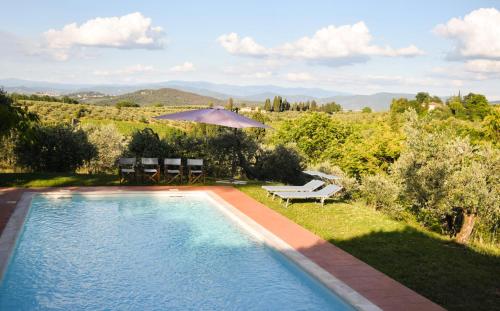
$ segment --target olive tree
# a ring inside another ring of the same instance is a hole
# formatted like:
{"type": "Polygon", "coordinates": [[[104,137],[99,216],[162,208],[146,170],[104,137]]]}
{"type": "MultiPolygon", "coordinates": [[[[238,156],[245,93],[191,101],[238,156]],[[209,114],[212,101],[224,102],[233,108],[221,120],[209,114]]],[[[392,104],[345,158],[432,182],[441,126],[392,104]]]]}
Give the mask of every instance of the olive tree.
{"type": "Polygon", "coordinates": [[[478,222],[486,224],[487,230],[496,232],[500,218],[498,203],[499,180],[498,175],[499,170],[498,149],[482,148],[472,146],[467,138],[450,137],[446,132],[429,132],[424,129],[425,121],[418,118],[414,111],[410,111],[407,115],[407,123],[405,130],[407,138],[405,148],[400,157],[393,166],[394,175],[402,187],[402,198],[419,219],[429,226],[441,225],[447,233],[456,237],[457,242],[466,243],[473,233],[478,222]]]}
{"type": "Polygon", "coordinates": [[[96,149],[97,155],[86,164],[91,173],[109,172],[113,171],[116,166],[116,163],[118,159],[123,153],[126,147],[126,140],[124,136],[120,134],[114,125],[112,124],[100,126],[96,125],[86,124],[81,126],[81,128],[87,135],[89,141],[96,149]]]}

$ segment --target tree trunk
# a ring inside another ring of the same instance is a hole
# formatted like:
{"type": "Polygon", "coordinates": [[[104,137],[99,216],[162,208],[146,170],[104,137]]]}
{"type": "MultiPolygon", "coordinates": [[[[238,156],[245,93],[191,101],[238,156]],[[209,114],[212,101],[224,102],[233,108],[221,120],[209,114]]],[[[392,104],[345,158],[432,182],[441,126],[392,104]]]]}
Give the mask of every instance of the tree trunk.
{"type": "Polygon", "coordinates": [[[466,244],[472,233],[475,224],[476,216],[473,214],[464,214],[463,223],[461,228],[456,237],[457,242],[462,244],[466,244]]]}

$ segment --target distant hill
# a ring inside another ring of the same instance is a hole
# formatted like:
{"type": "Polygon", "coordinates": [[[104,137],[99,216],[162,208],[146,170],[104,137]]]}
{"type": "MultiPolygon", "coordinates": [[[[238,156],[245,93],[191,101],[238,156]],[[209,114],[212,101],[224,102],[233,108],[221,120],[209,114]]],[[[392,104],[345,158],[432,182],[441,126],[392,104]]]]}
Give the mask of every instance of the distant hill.
{"type": "Polygon", "coordinates": [[[234,98],[235,102],[244,102],[248,105],[262,104],[266,98],[272,98],[277,95],[281,96],[291,102],[310,101],[314,100],[320,104],[334,101],[343,106],[345,110],[359,110],[365,107],[369,107],[376,111],[384,111],[388,110],[392,99],[401,97],[408,98],[414,98],[414,94],[402,93],[379,93],[368,95],[358,95],[317,88],[285,87],[270,85],[250,85],[246,86],[214,83],[201,81],[169,81],[128,85],[124,84],[69,84],[13,79],[0,79],[0,87],[3,86],[7,92],[17,92],[30,94],[39,92],[59,95],[72,94],[76,93],[81,95],[80,101],[104,104],[113,104],[121,100],[131,100],[143,105],[154,103],[160,103],[170,105],[184,105],[200,103],[205,106],[209,101],[219,105],[224,102],[230,97],[234,98]],[[143,94],[138,93],[146,90],[159,91],[159,93],[143,94]],[[101,94],[96,93],[106,94],[107,96],[100,98],[101,94]],[[85,95],[95,94],[90,96],[85,95]]]}
{"type": "Polygon", "coordinates": [[[181,91],[176,89],[166,88],[161,89],[153,90],[149,89],[141,90],[131,93],[115,96],[107,96],[103,98],[90,99],[88,103],[93,103],[101,105],[113,105],[121,101],[130,101],[140,105],[161,104],[171,106],[178,106],[191,105],[195,106],[208,105],[211,103],[215,105],[222,105],[226,102],[212,97],[204,96],[189,92],[181,91]]]}
{"type": "Polygon", "coordinates": [[[415,96],[415,94],[402,93],[377,93],[370,95],[362,95],[340,96],[335,96],[321,99],[319,103],[325,103],[333,101],[342,106],[344,110],[359,110],[365,107],[369,107],[376,111],[386,111],[389,109],[391,102],[393,98],[404,98],[413,99],[415,96]]]}

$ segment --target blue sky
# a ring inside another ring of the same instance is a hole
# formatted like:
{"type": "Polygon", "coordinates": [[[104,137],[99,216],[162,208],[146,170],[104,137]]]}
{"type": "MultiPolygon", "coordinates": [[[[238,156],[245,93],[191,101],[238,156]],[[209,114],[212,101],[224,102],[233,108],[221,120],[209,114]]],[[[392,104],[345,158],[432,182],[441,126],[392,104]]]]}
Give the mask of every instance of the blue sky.
{"type": "Polygon", "coordinates": [[[500,12],[499,1],[246,1],[98,1],[11,1],[2,4],[0,15],[0,77],[73,83],[136,83],[172,80],[197,80],[244,85],[253,84],[316,87],[359,94],[368,94],[382,91],[395,92],[415,92],[423,90],[440,95],[472,91],[486,94],[491,99],[500,99],[500,12]]]}

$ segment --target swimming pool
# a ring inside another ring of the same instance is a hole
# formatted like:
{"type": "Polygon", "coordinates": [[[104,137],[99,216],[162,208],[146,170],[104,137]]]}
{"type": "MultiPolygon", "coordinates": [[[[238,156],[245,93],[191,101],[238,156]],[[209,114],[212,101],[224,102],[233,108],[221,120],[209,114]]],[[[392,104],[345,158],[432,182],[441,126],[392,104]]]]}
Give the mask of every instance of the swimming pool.
{"type": "Polygon", "coordinates": [[[30,210],[0,286],[0,310],[6,310],[263,310],[352,310],[353,308],[277,251],[268,246],[228,215],[227,211],[204,193],[180,193],[164,195],[142,193],[111,195],[37,195],[32,198],[30,210]]]}

